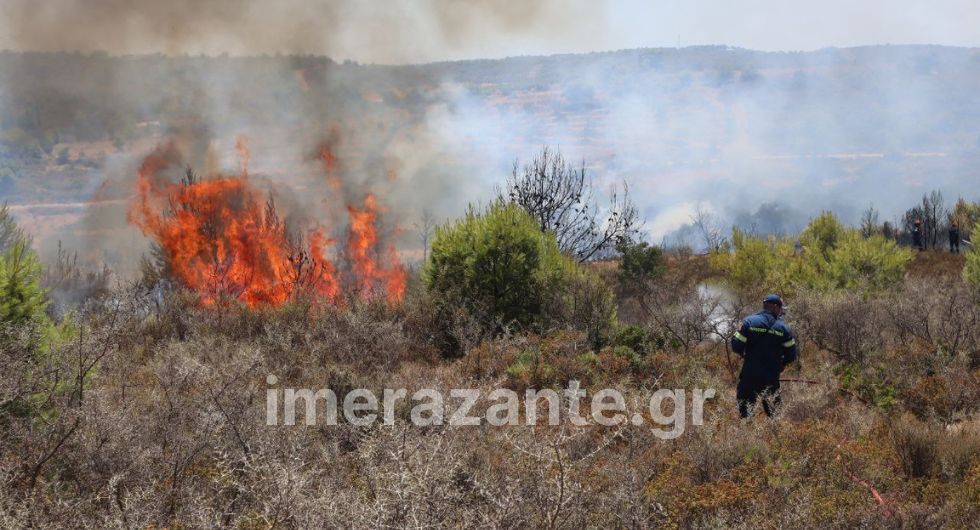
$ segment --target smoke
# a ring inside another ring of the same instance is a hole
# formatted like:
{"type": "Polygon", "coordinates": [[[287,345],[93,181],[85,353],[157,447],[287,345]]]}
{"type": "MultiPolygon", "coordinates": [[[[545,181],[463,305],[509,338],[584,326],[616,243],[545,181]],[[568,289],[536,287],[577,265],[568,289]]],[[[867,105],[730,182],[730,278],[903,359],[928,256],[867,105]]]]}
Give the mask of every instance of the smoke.
{"type": "Polygon", "coordinates": [[[803,53],[765,53],[722,47],[706,47],[675,50],[654,49],[512,61],[487,68],[486,80],[506,76],[510,82],[509,93],[481,94],[476,82],[454,100],[454,145],[466,145],[499,175],[516,156],[526,157],[541,145],[559,145],[567,158],[584,158],[600,186],[626,180],[648,220],[649,236],[657,242],[690,224],[696,206],[712,212],[726,232],[733,225],[759,233],[794,234],[821,211],[832,210],[846,223],[857,224],[861,212],[873,204],[890,222],[932,188],[942,190],[946,196],[977,200],[972,165],[980,159],[980,142],[968,117],[980,109],[970,95],[980,83],[980,55],[976,50],[930,46],[860,48],[803,53]]]}
{"type": "MultiPolygon", "coordinates": [[[[516,2],[503,0],[482,0],[463,2],[452,0],[397,0],[381,2],[353,2],[337,0],[165,0],[54,0],[43,2],[28,0],[5,0],[0,7],[0,48],[40,51],[105,51],[116,54],[164,53],[168,54],[253,55],[274,53],[327,55],[335,58],[387,64],[452,59],[472,56],[492,43],[499,49],[500,41],[513,40],[513,48],[503,48],[515,54],[532,41],[574,48],[585,28],[604,28],[605,2],[588,0],[516,2]]],[[[605,39],[604,32],[588,31],[592,46],[605,39]]]]}
{"type": "MultiPolygon", "coordinates": [[[[411,249],[415,238],[400,229],[426,210],[443,219],[457,214],[466,201],[488,190],[478,179],[463,178],[479,162],[459,163],[467,149],[446,141],[457,120],[444,74],[407,75],[404,70],[376,69],[370,71],[303,54],[390,64],[478,55],[487,45],[511,42],[515,53],[533,41],[573,44],[584,24],[602,23],[603,2],[409,1],[382,2],[218,0],[208,1],[58,0],[42,3],[13,0],[0,3],[0,49],[43,52],[108,52],[122,57],[100,55],[8,56],[0,93],[14,122],[24,102],[52,110],[37,134],[55,133],[63,144],[111,139],[119,145],[99,162],[99,178],[87,177],[82,195],[93,193],[95,200],[82,219],[39,238],[44,254],[53,255],[57,240],[92,261],[110,264],[124,274],[134,272],[148,244],[125,220],[125,199],[132,195],[138,162],[160,142],[174,142],[189,166],[202,175],[226,172],[237,164],[234,140],[240,136],[251,138],[252,172],[266,190],[301,217],[333,225],[342,239],[347,205],[360,205],[370,193],[378,197],[387,222],[379,235],[411,249]],[[325,187],[318,149],[328,144],[338,162],[335,175],[343,185],[325,187]],[[405,111],[396,101],[407,77],[416,98],[425,90],[436,95],[405,111]],[[197,54],[232,58],[194,60],[197,54]],[[38,62],[47,73],[37,79],[38,62]],[[263,56],[255,59],[235,59],[244,55],[263,56]],[[280,52],[293,55],[265,59],[280,52]]],[[[38,193],[27,202],[53,202],[54,193],[38,193]]]]}
{"type": "Polygon", "coordinates": [[[375,194],[389,224],[380,234],[412,252],[418,241],[408,230],[425,209],[441,220],[457,215],[470,203],[487,200],[518,158],[526,160],[544,145],[558,147],[568,159],[582,160],[601,188],[625,181],[648,221],[649,238],[657,241],[685,231],[695,210],[710,211],[720,225],[790,233],[822,210],[834,210],[850,223],[871,203],[889,220],[930,189],[942,189],[948,198],[975,193],[973,169],[980,160],[974,117],[980,115],[980,65],[974,50],[923,46],[874,47],[799,53],[765,53],[722,47],[660,49],[418,65],[372,66],[336,61],[347,58],[390,65],[512,51],[515,55],[542,42],[572,50],[611,43],[605,2],[427,2],[191,1],[53,0],[47,3],[11,0],[0,3],[0,48],[146,55],[0,53],[0,126],[61,145],[33,161],[9,161],[46,179],[60,149],[116,143],[88,174],[64,174],[82,182],[76,189],[20,189],[20,203],[96,200],[100,204],[42,244],[92,251],[116,269],[137,263],[146,240],[125,222],[125,200],[131,196],[139,161],[161,141],[174,140],[190,166],[202,174],[238,170],[236,139],[250,138],[250,174],[265,190],[305,218],[343,229],[346,207],[375,194]],[[331,186],[321,151],[326,146],[335,158],[339,186],[331,186]]]}

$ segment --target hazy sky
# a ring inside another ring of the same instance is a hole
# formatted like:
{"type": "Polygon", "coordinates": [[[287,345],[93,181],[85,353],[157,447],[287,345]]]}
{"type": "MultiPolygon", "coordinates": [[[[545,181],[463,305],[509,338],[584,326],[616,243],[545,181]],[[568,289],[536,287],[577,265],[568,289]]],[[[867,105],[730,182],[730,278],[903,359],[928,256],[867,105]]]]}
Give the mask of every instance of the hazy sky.
{"type": "Polygon", "coordinates": [[[980,47],[980,3],[975,0],[573,0],[348,0],[0,0],[0,49],[107,51],[114,53],[314,53],[364,62],[394,63],[635,48],[723,44],[763,50],[809,50],[832,46],[922,43],[980,47]]]}

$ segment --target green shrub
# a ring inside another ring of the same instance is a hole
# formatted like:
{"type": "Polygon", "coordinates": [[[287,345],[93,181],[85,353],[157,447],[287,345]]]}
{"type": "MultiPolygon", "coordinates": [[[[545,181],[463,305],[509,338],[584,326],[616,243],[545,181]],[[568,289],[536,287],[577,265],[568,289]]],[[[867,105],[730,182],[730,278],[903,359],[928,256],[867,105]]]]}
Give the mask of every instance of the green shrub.
{"type": "Polygon", "coordinates": [[[597,351],[611,341],[616,322],[617,310],[612,291],[597,274],[588,269],[576,266],[559,285],[555,286],[554,290],[545,294],[546,304],[543,311],[544,320],[551,327],[568,327],[585,332],[591,348],[597,351]]]}
{"type": "Polygon", "coordinates": [[[866,238],[856,229],[846,228],[838,222],[835,216],[828,212],[814,219],[801,234],[800,239],[803,251],[799,258],[788,268],[790,284],[794,287],[828,291],[839,289],[859,290],[874,292],[892,287],[901,281],[912,257],[910,249],[899,247],[895,241],[876,234],[866,238]]]}
{"type": "Polygon", "coordinates": [[[553,366],[547,362],[546,357],[539,349],[534,348],[521,352],[512,364],[506,370],[507,374],[511,380],[524,386],[541,386],[552,382],[555,375],[555,370],[553,366]]]}
{"type": "Polygon", "coordinates": [[[879,235],[864,238],[855,230],[851,230],[840,240],[832,253],[829,275],[835,287],[847,289],[859,289],[867,291],[878,291],[893,287],[900,283],[912,258],[912,251],[899,247],[896,242],[879,235]]]}
{"type": "Polygon", "coordinates": [[[542,324],[547,297],[562,288],[576,270],[574,263],[560,252],[554,237],[541,231],[531,216],[517,206],[497,203],[482,213],[471,210],[461,219],[448,226],[438,228],[432,243],[430,258],[423,270],[423,280],[428,288],[441,295],[461,302],[472,311],[483,316],[496,327],[513,324],[532,326],[542,324]]]}
{"type": "Polygon", "coordinates": [[[17,224],[5,203],[0,208],[0,254],[5,254],[17,243],[23,243],[28,249],[31,245],[31,238],[17,224]]]}
{"type": "Polygon", "coordinates": [[[39,259],[30,247],[31,239],[14,221],[5,206],[0,208],[0,329],[3,335],[0,340],[4,340],[7,346],[25,348],[36,353],[48,353],[54,345],[70,338],[76,331],[72,317],[66,318],[57,326],[47,314],[49,303],[46,289],[42,288],[43,269],[39,259]]]}
{"type": "Polygon", "coordinates": [[[28,322],[40,322],[46,319],[45,311],[47,304],[45,293],[41,286],[42,268],[39,260],[31,248],[31,239],[15,221],[5,204],[0,209],[0,323],[10,326],[18,326],[28,322]]]}
{"type": "Polygon", "coordinates": [[[629,362],[630,366],[634,368],[638,367],[641,363],[641,359],[635,350],[627,346],[621,346],[613,347],[613,354],[629,362]]]}
{"type": "Polygon", "coordinates": [[[648,335],[649,339],[650,351],[671,352],[679,351],[683,347],[683,343],[674,335],[664,329],[654,329],[648,335]]]}
{"type": "Polygon", "coordinates": [[[810,222],[800,235],[800,243],[810,254],[812,259],[827,262],[831,261],[831,255],[834,249],[838,247],[838,242],[844,237],[847,230],[837,219],[832,212],[824,212],[810,222]]]}
{"type": "Polygon", "coordinates": [[[44,291],[40,285],[42,270],[40,262],[24,241],[17,241],[0,257],[0,322],[15,326],[30,322],[39,322],[47,319],[45,312],[47,302],[44,291]]]}
{"type": "Polygon", "coordinates": [[[628,347],[638,354],[645,355],[648,351],[648,345],[649,339],[648,335],[644,329],[638,326],[632,325],[621,326],[617,332],[613,344],[618,347],[623,346],[628,347]]]}
{"type": "Polygon", "coordinates": [[[879,364],[863,364],[855,362],[842,364],[837,369],[839,373],[839,381],[841,388],[853,392],[870,404],[884,411],[889,411],[899,404],[897,388],[891,380],[892,376],[886,367],[879,364]]]}
{"type": "Polygon", "coordinates": [[[621,285],[628,287],[644,284],[652,280],[660,279],[666,270],[661,247],[651,246],[645,242],[632,243],[628,242],[618,247],[621,257],[619,264],[619,280],[621,285]]]}
{"type": "Polygon", "coordinates": [[[912,258],[911,250],[897,246],[896,242],[879,235],[864,238],[859,231],[843,226],[832,213],[826,212],[814,219],[800,235],[801,252],[796,252],[789,240],[772,237],[765,239],[751,236],[737,229],[733,233],[733,251],[716,253],[711,258],[712,265],[725,274],[733,287],[747,292],[776,291],[787,293],[802,289],[826,292],[842,289],[853,289],[873,292],[886,289],[897,284],[901,281],[912,258]]]}
{"type": "MultiPolygon", "coordinates": [[[[14,384],[0,385],[0,419],[8,413],[14,417],[39,417],[48,422],[53,421],[60,413],[53,396],[63,396],[76,391],[73,386],[74,381],[65,379],[61,368],[66,359],[58,356],[57,346],[72,337],[78,330],[70,314],[57,326],[46,313],[49,303],[46,291],[42,286],[43,268],[37,256],[30,248],[30,240],[9,216],[4,207],[0,212],[0,349],[3,353],[6,371],[3,377],[14,384]]],[[[81,379],[83,385],[90,383],[91,369],[81,379]]]]}
{"type": "Polygon", "coordinates": [[[966,260],[963,272],[964,280],[969,284],[978,289],[980,289],[980,248],[973,246],[965,255],[966,260]]]}
{"type": "Polygon", "coordinates": [[[593,351],[587,351],[581,353],[577,355],[575,359],[577,363],[586,367],[593,368],[597,367],[599,363],[599,358],[597,354],[593,351]]]}
{"type": "Polygon", "coordinates": [[[735,227],[733,231],[731,252],[724,250],[712,253],[710,261],[714,268],[725,274],[732,287],[749,292],[765,290],[770,291],[778,290],[785,291],[785,282],[782,273],[787,263],[791,262],[794,257],[793,245],[788,239],[771,236],[765,239],[755,237],[735,227]]]}

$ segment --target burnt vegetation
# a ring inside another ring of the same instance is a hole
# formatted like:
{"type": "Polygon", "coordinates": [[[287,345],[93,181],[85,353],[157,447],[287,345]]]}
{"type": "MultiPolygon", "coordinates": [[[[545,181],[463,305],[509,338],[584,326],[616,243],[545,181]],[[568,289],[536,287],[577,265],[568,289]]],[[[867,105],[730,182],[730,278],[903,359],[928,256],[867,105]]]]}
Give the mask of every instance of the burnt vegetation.
{"type": "Polygon", "coordinates": [[[517,204],[533,217],[542,231],[553,233],[561,250],[581,262],[608,257],[613,254],[617,246],[627,244],[636,237],[642,224],[637,208],[631,201],[627,185],[623,182],[621,192],[611,187],[607,204],[600,204],[595,196],[595,187],[583,161],[577,166],[566,160],[558,149],[552,150],[546,147],[529,162],[522,166],[516,161],[510,178],[497,200],[517,204]]]}

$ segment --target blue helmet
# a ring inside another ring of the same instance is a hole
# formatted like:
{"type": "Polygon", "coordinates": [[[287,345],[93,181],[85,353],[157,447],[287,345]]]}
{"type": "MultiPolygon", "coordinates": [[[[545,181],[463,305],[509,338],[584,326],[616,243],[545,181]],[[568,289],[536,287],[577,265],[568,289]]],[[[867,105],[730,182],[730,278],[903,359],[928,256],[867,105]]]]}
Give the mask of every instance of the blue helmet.
{"type": "Polygon", "coordinates": [[[783,299],[777,294],[769,294],[763,299],[763,303],[769,303],[777,305],[783,308],[784,304],[783,299]]]}

